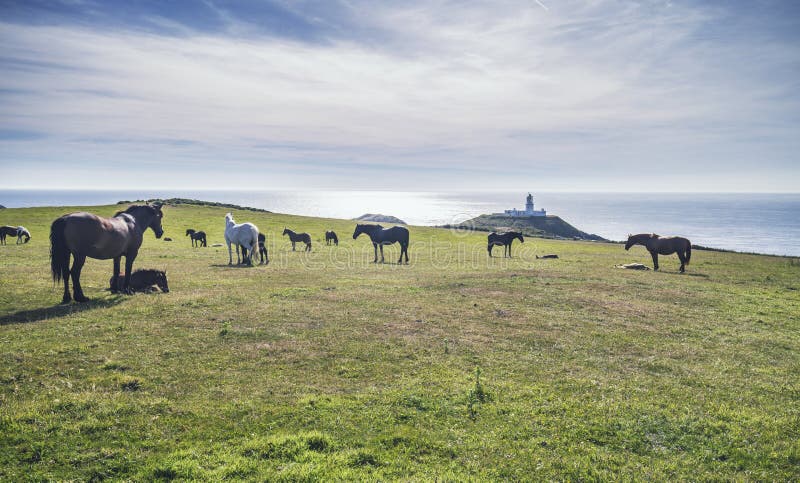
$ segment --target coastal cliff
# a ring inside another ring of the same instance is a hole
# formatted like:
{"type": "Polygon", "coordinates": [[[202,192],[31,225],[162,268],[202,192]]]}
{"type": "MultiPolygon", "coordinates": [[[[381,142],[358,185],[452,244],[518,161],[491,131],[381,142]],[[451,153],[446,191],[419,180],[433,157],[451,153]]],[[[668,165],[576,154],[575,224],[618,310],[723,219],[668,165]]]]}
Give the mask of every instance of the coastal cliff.
{"type": "Polygon", "coordinates": [[[456,228],[490,232],[495,231],[499,232],[506,231],[518,231],[527,236],[550,238],[558,238],[600,241],[606,242],[607,240],[597,235],[586,233],[576,228],[556,215],[524,217],[493,214],[479,216],[456,225],[445,225],[444,228],[456,228]]]}

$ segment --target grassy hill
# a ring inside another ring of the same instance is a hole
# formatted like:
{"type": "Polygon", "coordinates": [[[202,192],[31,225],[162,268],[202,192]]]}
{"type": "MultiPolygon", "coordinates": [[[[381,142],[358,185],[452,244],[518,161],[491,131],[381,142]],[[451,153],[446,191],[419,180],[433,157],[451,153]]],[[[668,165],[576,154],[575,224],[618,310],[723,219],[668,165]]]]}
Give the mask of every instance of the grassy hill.
{"type": "MultiPolygon", "coordinates": [[[[600,236],[586,233],[574,227],[559,217],[552,215],[537,217],[515,217],[506,215],[486,214],[466,221],[453,228],[459,228],[484,231],[518,231],[527,236],[551,238],[563,238],[580,240],[607,241],[600,236]]],[[[450,228],[449,224],[444,228],[450,228]]]]}
{"type": "MultiPolygon", "coordinates": [[[[411,265],[372,265],[372,249],[367,239],[352,240],[353,222],[236,210],[237,222],[253,221],[268,235],[271,265],[251,268],[228,267],[226,250],[209,246],[223,241],[224,208],[183,204],[164,208],[165,243],[148,231],[136,267],[167,268],[171,292],[121,297],[105,292],[112,262],[88,260],[82,281],[90,304],[58,306],[62,294],[49,275],[47,230],[52,219],[77,207],[2,210],[0,224],[23,224],[33,232],[30,244],[0,246],[0,480],[197,479],[309,480],[318,479],[496,480],[515,479],[797,480],[800,476],[800,264],[796,259],[697,250],[684,276],[675,257],[664,257],[662,273],[615,270],[614,264],[650,261],[643,248],[625,252],[619,245],[536,239],[514,247],[515,259],[486,258],[485,234],[412,226],[411,265]],[[313,234],[312,253],[291,252],[288,240],[279,236],[284,226],[313,234]],[[183,232],[190,227],[208,232],[209,248],[193,249],[183,232]],[[326,247],[322,241],[326,228],[338,231],[340,247],[326,247]],[[559,260],[535,260],[540,253],[559,253],[559,260]]],[[[120,206],[104,206],[89,209],[109,216],[120,206]]],[[[387,260],[399,256],[397,246],[387,249],[387,260]]]]}

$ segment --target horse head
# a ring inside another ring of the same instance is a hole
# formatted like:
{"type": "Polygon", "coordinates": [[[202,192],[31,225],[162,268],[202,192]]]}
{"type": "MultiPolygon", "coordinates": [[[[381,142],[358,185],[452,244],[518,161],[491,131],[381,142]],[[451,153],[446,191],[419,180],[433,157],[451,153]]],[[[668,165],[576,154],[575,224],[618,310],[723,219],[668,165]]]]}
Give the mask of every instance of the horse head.
{"type": "Polygon", "coordinates": [[[292,231],[285,227],[284,228],[282,235],[282,236],[289,235],[291,232],[292,231]]]}
{"type": "Polygon", "coordinates": [[[372,225],[361,224],[357,224],[353,234],[353,239],[356,239],[360,234],[365,233],[369,235],[370,233],[369,227],[372,225]]]}
{"type": "Polygon", "coordinates": [[[156,278],[156,284],[162,292],[167,293],[169,292],[169,289],[166,275],[166,271],[158,271],[156,278]]]}
{"type": "Polygon", "coordinates": [[[186,232],[186,236],[187,236],[191,235],[195,233],[195,230],[193,229],[187,229],[186,232]]]}
{"type": "Polygon", "coordinates": [[[163,215],[160,204],[156,204],[147,206],[153,211],[153,216],[151,221],[148,227],[153,230],[157,239],[161,238],[163,234],[163,230],[161,222],[163,215]]]}
{"type": "Polygon", "coordinates": [[[515,236],[515,238],[520,239],[518,240],[522,243],[524,243],[524,238],[522,233],[516,233],[515,236]]]}

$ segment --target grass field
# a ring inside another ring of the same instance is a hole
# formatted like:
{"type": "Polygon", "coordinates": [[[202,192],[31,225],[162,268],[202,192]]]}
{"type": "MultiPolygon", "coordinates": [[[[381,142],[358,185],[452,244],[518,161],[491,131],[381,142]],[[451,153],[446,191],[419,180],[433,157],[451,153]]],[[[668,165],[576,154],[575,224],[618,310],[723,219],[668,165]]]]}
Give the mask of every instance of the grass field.
{"type": "MultiPolygon", "coordinates": [[[[372,264],[372,246],[365,237],[352,240],[354,222],[237,211],[237,222],[253,221],[267,234],[271,263],[264,267],[228,267],[227,250],[209,245],[222,242],[225,209],[183,205],[164,208],[165,243],[148,231],[135,267],[167,269],[171,292],[120,297],[106,292],[112,261],[88,260],[81,279],[90,303],[60,306],[61,288],[50,281],[47,237],[51,220],[75,207],[0,210],[0,224],[24,224],[33,234],[30,244],[0,246],[0,480],[222,480],[404,479],[453,481],[499,479],[622,480],[798,480],[800,470],[800,264],[796,259],[694,250],[687,274],[678,274],[676,257],[662,257],[662,272],[615,270],[614,264],[651,261],[641,246],[627,252],[619,245],[532,239],[514,247],[515,259],[486,258],[485,233],[466,234],[411,226],[411,265],[372,264]],[[292,253],[287,238],[279,236],[284,226],[313,234],[314,251],[292,253]],[[190,227],[208,232],[209,248],[193,249],[183,232],[190,227]],[[321,239],[330,227],[340,235],[340,247],[326,247],[321,239]],[[535,260],[535,254],[558,253],[559,260],[535,260]]],[[[91,207],[98,214],[111,215],[118,207],[91,207]]],[[[387,248],[387,261],[395,262],[399,248],[387,248]]]]}

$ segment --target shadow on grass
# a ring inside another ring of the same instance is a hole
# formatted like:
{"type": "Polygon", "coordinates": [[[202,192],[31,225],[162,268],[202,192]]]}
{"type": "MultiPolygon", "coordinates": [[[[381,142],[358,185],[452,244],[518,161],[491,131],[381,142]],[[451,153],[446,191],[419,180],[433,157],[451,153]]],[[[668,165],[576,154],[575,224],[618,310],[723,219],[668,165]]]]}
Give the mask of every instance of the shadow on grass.
{"type": "Polygon", "coordinates": [[[670,275],[684,276],[701,278],[705,279],[709,279],[710,275],[703,273],[690,272],[686,272],[682,273],[678,271],[669,271],[659,270],[659,273],[670,275]]]}
{"type": "Polygon", "coordinates": [[[0,326],[14,324],[36,322],[94,309],[100,309],[115,306],[125,300],[124,296],[119,295],[117,296],[97,299],[93,299],[83,303],[73,303],[20,311],[0,317],[0,326]]]}
{"type": "Polygon", "coordinates": [[[225,264],[211,264],[210,267],[219,268],[230,268],[234,269],[241,268],[254,268],[259,266],[259,264],[248,265],[244,264],[235,264],[231,265],[225,264]]]}

